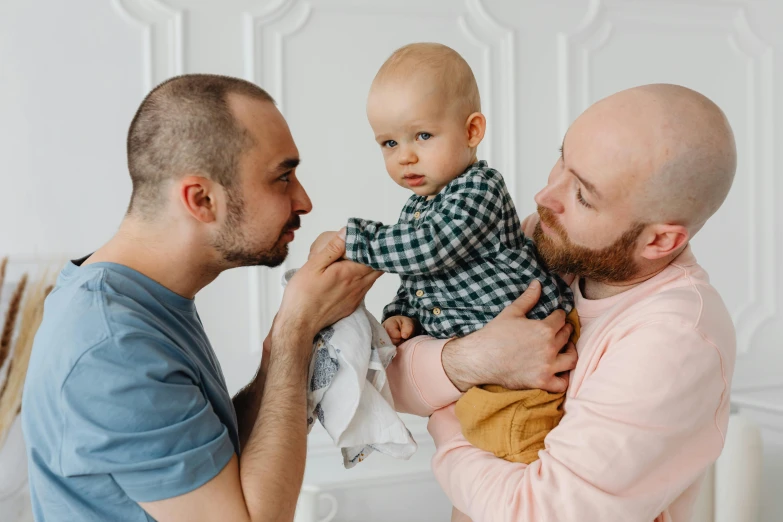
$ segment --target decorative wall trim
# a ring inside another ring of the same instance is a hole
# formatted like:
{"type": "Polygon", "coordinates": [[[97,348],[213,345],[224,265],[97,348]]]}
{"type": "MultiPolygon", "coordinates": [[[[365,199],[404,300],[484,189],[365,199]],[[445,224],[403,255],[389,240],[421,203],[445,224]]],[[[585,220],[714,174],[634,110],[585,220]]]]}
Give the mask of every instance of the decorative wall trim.
{"type": "Polygon", "coordinates": [[[142,84],[144,95],[156,85],[169,78],[184,73],[184,11],[171,8],[159,0],[111,0],[112,5],[119,15],[128,22],[142,30],[142,49],[143,57],[142,84]]]}
{"type": "Polygon", "coordinates": [[[516,79],[515,38],[514,31],[502,24],[488,13],[481,0],[464,0],[465,12],[458,15],[457,22],[464,35],[483,52],[483,80],[480,86],[482,97],[482,110],[488,119],[488,132],[484,142],[485,154],[504,176],[510,192],[516,198],[520,197],[516,191],[516,155],[517,143],[516,120],[516,79]]]}
{"type": "MultiPolygon", "coordinates": [[[[579,46],[593,35],[600,34],[607,31],[606,26],[608,22],[604,20],[605,12],[600,0],[590,0],[584,17],[573,32],[560,32],[557,36],[558,68],[559,76],[558,88],[560,107],[560,135],[564,136],[570,124],[590,103],[587,62],[589,50],[578,50],[579,46]],[[575,106],[575,93],[572,86],[578,86],[580,98],[579,107],[575,106]],[[575,68],[573,55],[579,53],[582,61],[579,68],[575,68]]],[[[598,40],[603,44],[608,40],[609,34],[604,38],[598,40]]],[[[612,31],[610,25],[608,31],[612,31]]]]}
{"type": "Polygon", "coordinates": [[[285,91],[283,66],[284,56],[284,40],[302,30],[307,23],[312,12],[312,4],[305,0],[278,0],[254,12],[248,12],[243,14],[244,37],[245,79],[264,86],[275,99],[282,113],[285,114],[285,91]]]}
{"type": "MultiPolygon", "coordinates": [[[[284,60],[284,40],[304,28],[312,12],[312,4],[308,1],[286,0],[278,0],[256,11],[243,13],[244,35],[244,75],[247,80],[263,86],[276,101],[282,114],[286,115],[286,102],[283,64],[284,60]]],[[[254,354],[260,352],[265,335],[270,331],[283,294],[281,283],[287,267],[285,262],[279,268],[249,267],[249,276],[250,352],[254,354]]]]}
{"type": "Polygon", "coordinates": [[[729,47],[746,60],[747,110],[748,134],[744,137],[747,151],[740,159],[739,169],[747,176],[743,181],[750,185],[747,207],[749,213],[747,282],[749,301],[732,307],[732,317],[736,326],[739,353],[749,351],[754,335],[764,323],[775,316],[777,308],[776,257],[774,198],[773,52],[771,46],[760,39],[750,27],[745,8],[729,4],[712,5],[693,0],[678,2],[662,0],[654,8],[640,9],[641,5],[601,0],[590,0],[585,16],[575,31],[558,33],[560,128],[563,136],[572,121],[594,101],[590,89],[592,59],[611,40],[616,22],[661,26],[712,27],[726,30],[729,47]],[[695,8],[706,10],[703,17],[686,16],[695,8]],[[671,16],[674,9],[687,9],[681,17],[671,16]],[[672,9],[660,10],[661,3],[669,3],[672,9]]]}
{"type": "Polygon", "coordinates": [[[747,133],[745,137],[746,154],[740,159],[748,176],[747,182],[750,186],[747,203],[750,218],[747,251],[749,268],[746,273],[749,296],[748,302],[741,306],[732,314],[736,327],[738,351],[745,354],[750,348],[755,334],[764,323],[775,316],[777,309],[777,249],[779,240],[775,238],[775,183],[774,171],[773,52],[771,47],[757,36],[750,27],[745,8],[740,8],[732,20],[733,31],[728,36],[730,47],[746,60],[746,83],[749,94],[747,100],[747,133]]]}
{"type": "MultiPolygon", "coordinates": [[[[482,51],[483,63],[482,101],[484,112],[488,117],[488,134],[482,146],[494,165],[505,175],[511,194],[516,197],[516,136],[515,91],[516,73],[514,32],[497,21],[487,12],[481,0],[465,0],[461,3],[444,3],[443,16],[453,17],[465,37],[482,51]],[[494,100],[505,100],[501,104],[494,100]]],[[[244,78],[264,86],[275,99],[284,116],[287,108],[285,77],[285,40],[305,29],[314,11],[379,14],[392,12],[386,7],[371,3],[355,3],[340,5],[336,2],[322,2],[315,4],[308,0],[277,0],[258,9],[244,13],[244,78]]],[[[269,329],[282,297],[280,282],[286,268],[285,264],[277,269],[250,268],[250,279],[251,353],[257,353],[269,329]]],[[[423,4],[415,8],[433,16],[432,5],[423,4]]]]}

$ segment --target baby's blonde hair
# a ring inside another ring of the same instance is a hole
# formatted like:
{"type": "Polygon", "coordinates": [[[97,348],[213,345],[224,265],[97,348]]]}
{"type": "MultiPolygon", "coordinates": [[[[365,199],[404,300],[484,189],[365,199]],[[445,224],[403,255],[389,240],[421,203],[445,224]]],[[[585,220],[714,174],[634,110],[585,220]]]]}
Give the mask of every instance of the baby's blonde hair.
{"type": "Polygon", "coordinates": [[[456,101],[461,110],[465,111],[464,117],[481,110],[480,96],[476,80],[471,68],[461,55],[449,47],[438,43],[414,43],[399,48],[386,60],[377,73],[373,82],[374,86],[392,79],[406,78],[411,79],[422,79],[430,82],[438,88],[448,100],[456,101]]]}

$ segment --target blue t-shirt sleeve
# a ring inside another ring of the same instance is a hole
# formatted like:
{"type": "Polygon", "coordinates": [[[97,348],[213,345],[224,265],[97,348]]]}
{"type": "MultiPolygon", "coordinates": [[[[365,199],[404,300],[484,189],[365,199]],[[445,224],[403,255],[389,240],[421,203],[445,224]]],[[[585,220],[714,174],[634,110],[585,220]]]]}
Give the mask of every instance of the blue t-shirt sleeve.
{"type": "Polygon", "coordinates": [[[108,339],[91,348],[77,361],[62,387],[60,397],[64,420],[62,445],[59,453],[62,473],[66,476],[89,474],[110,474],[121,488],[135,501],[152,501],[175,497],[195,489],[209,481],[221,471],[235,452],[227,429],[213,410],[199,385],[197,372],[178,348],[152,335],[136,333],[108,339]]]}

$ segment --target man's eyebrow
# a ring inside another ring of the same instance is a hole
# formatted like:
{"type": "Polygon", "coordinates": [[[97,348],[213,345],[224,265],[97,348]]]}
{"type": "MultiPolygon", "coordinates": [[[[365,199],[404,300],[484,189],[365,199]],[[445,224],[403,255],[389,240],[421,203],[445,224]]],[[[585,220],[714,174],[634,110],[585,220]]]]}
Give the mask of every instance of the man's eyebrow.
{"type": "MultiPolygon", "coordinates": [[[[583,184],[585,188],[597,198],[601,198],[600,194],[594,185],[586,180],[582,177],[575,171],[571,168],[567,169],[583,184]]],[[[561,156],[565,161],[565,156],[564,149],[565,151],[564,140],[560,150],[561,152],[561,156]]]]}
{"type": "Polygon", "coordinates": [[[291,170],[295,169],[300,163],[300,158],[287,158],[282,161],[277,165],[273,171],[274,174],[282,174],[291,170]]]}

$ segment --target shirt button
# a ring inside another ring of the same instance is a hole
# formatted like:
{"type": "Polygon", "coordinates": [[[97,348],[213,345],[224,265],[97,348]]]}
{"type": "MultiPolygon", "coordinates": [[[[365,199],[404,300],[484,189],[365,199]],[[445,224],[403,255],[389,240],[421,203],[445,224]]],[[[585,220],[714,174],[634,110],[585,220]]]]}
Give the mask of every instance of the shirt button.
{"type": "Polygon", "coordinates": [[[414,216],[415,219],[419,219],[421,214],[417,211],[418,212],[415,212],[413,216],[414,216]]]}
{"type": "Polygon", "coordinates": [[[437,307],[435,307],[432,311],[434,315],[439,316],[441,313],[441,309],[437,307]]]}
{"type": "Polygon", "coordinates": [[[415,295],[418,297],[423,297],[424,295],[424,291],[422,290],[417,290],[415,295]]]}

